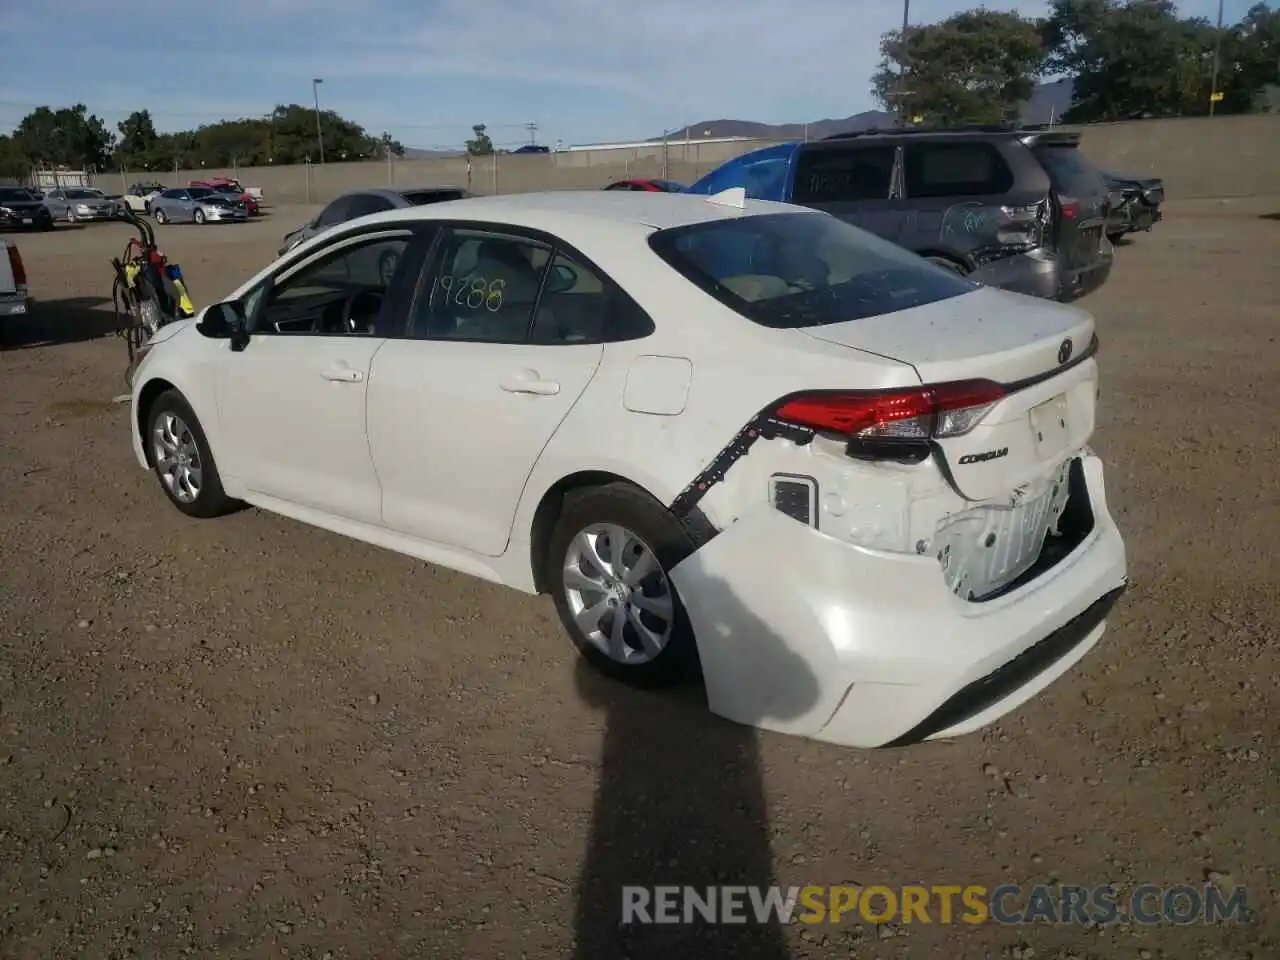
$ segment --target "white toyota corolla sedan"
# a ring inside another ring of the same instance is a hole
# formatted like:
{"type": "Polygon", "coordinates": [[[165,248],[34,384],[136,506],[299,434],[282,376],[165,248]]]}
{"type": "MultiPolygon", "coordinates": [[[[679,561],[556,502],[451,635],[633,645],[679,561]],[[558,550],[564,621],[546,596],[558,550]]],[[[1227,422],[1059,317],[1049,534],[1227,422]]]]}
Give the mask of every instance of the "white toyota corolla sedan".
{"type": "Polygon", "coordinates": [[[743,199],[740,190],[716,197],[586,191],[475,198],[363,217],[302,244],[195,319],[161,329],[136,372],[132,397],[134,453],[181,512],[211,518],[242,502],[530,593],[550,592],[572,642],[593,665],[616,678],[643,686],[701,674],[712,712],[760,727],[858,747],[898,744],[971,732],[1016,708],[1077,663],[1102,635],[1106,616],[1126,584],[1126,549],[1105,503],[1102,464],[1089,448],[1098,393],[1094,320],[1082,310],[981,287],[817,210],[743,199]]]}

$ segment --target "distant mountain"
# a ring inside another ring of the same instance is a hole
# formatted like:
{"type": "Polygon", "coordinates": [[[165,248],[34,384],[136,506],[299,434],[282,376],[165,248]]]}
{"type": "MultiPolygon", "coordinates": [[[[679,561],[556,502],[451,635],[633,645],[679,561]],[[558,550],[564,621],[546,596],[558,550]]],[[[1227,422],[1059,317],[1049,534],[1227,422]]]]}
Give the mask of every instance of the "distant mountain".
{"type": "MultiPolygon", "coordinates": [[[[841,119],[825,119],[807,123],[770,124],[741,120],[721,119],[704,121],[666,133],[667,140],[737,137],[784,140],[808,138],[812,140],[839,134],[895,125],[894,114],[873,109],[841,119]]],[[[1069,77],[1060,80],[1038,85],[1030,98],[1022,107],[1021,118],[1024,123],[1044,123],[1061,120],[1062,114],[1071,106],[1073,83],[1069,77]]]]}

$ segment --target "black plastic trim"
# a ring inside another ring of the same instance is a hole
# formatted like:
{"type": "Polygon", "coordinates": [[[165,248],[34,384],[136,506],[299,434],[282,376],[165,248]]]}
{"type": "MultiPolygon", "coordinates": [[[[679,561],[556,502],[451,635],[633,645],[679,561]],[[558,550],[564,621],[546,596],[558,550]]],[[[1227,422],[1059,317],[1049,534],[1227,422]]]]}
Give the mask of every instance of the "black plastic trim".
{"type": "Polygon", "coordinates": [[[939,732],[971,718],[1035,679],[1076,649],[1098,625],[1106,619],[1126,588],[1126,584],[1107,592],[1083,612],[988,675],[964,687],[911,730],[884,746],[897,747],[918,743],[939,732]]]}

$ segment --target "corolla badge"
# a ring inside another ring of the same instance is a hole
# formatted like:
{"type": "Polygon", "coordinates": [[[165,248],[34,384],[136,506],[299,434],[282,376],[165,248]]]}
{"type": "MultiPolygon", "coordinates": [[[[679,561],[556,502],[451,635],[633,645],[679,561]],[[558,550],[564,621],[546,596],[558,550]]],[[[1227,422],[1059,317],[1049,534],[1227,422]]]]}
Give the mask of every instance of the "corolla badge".
{"type": "Polygon", "coordinates": [[[1071,339],[1067,338],[1060,345],[1057,356],[1059,364],[1065,364],[1071,358],[1073,350],[1073,345],[1071,339]]]}

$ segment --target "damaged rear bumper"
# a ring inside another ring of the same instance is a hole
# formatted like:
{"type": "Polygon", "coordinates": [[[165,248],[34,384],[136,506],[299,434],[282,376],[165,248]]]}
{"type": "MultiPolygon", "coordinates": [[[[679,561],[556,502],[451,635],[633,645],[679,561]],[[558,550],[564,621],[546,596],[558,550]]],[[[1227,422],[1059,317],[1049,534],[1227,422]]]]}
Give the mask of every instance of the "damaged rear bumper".
{"type": "Polygon", "coordinates": [[[1107,612],[1127,580],[1123,540],[1106,507],[1101,461],[1088,454],[1081,462],[1093,517],[1093,529],[1068,555],[1012,591],[980,604],[959,599],[948,590],[936,558],[871,550],[829,537],[765,506],[742,518],[671,571],[695,630],[711,711],[729,720],[847,746],[870,747],[959,735],[977,730],[1020,706],[1074,666],[1102,636],[1107,612]]]}

